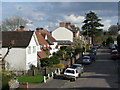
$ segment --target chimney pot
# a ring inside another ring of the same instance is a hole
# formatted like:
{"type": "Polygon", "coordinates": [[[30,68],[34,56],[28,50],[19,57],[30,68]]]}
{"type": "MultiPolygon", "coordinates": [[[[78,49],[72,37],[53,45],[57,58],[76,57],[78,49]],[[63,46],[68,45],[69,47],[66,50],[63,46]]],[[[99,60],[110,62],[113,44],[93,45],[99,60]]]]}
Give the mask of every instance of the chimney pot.
{"type": "Polygon", "coordinates": [[[60,26],[59,24],[60,27],[65,27],[65,23],[64,22],[60,22],[60,26]]]}

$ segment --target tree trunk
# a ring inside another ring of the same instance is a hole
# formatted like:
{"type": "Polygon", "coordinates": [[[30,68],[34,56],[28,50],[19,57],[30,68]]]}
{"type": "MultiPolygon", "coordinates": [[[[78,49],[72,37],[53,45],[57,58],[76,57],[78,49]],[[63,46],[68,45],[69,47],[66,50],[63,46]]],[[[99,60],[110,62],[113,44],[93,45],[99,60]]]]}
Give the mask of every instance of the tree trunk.
{"type": "Polygon", "coordinates": [[[2,69],[6,70],[5,69],[5,61],[6,63],[5,59],[9,53],[10,50],[9,47],[6,53],[2,59],[2,69]]]}

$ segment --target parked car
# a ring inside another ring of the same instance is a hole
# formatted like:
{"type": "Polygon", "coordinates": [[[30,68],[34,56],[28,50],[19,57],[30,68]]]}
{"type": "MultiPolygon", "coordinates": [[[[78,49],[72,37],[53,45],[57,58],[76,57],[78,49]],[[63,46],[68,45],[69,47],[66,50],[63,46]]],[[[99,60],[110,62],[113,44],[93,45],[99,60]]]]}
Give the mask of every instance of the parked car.
{"type": "Polygon", "coordinates": [[[114,44],[112,43],[109,44],[109,49],[116,48],[114,44]]]}
{"type": "Polygon", "coordinates": [[[91,51],[90,52],[95,54],[95,56],[97,52],[97,48],[93,46],[92,48],[91,46],[91,51]]]}
{"type": "Polygon", "coordinates": [[[71,68],[67,68],[64,72],[64,79],[70,79],[71,81],[75,81],[79,76],[80,78],[80,73],[76,70],[78,69],[71,68]]]}
{"type": "Polygon", "coordinates": [[[73,64],[70,68],[78,69],[77,70],[81,75],[84,71],[84,66],[81,64],[73,64]]]}
{"type": "Polygon", "coordinates": [[[112,59],[114,59],[114,60],[119,58],[119,55],[117,51],[113,51],[111,54],[112,59]]]}
{"type": "Polygon", "coordinates": [[[96,57],[96,54],[95,56],[92,52],[90,55],[91,60],[95,61],[96,57]]]}
{"type": "Polygon", "coordinates": [[[98,48],[96,49],[100,48],[100,45],[99,44],[95,44],[94,47],[98,48]]]}
{"type": "Polygon", "coordinates": [[[92,61],[91,60],[90,56],[83,56],[82,60],[82,64],[91,64],[92,61]]]}
{"type": "Polygon", "coordinates": [[[115,48],[112,48],[111,50],[111,54],[113,52],[117,52],[119,51],[115,48]]]}

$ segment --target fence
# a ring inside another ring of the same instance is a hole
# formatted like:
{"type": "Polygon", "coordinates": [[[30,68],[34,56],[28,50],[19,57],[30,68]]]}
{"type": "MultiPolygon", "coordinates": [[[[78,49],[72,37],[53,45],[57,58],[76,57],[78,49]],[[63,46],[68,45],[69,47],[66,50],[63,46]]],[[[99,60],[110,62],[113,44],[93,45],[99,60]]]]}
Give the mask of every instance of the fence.
{"type": "Polygon", "coordinates": [[[57,70],[57,68],[47,67],[45,68],[36,69],[25,71],[10,71],[13,73],[18,76],[24,75],[27,76],[37,76],[41,75],[44,76],[51,73],[51,72],[55,72],[53,71],[57,70]]]}

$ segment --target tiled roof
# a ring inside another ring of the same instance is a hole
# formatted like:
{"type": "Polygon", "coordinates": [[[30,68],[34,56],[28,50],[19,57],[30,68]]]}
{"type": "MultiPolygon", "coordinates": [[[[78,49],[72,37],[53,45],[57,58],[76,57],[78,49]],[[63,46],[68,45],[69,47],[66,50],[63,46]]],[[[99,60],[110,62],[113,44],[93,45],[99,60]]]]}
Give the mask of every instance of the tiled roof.
{"type": "Polygon", "coordinates": [[[40,59],[41,58],[47,58],[49,56],[43,51],[39,51],[41,52],[37,52],[37,53],[40,59]]]}
{"type": "Polygon", "coordinates": [[[41,45],[48,45],[48,43],[39,32],[35,32],[39,43],[41,45]]]}
{"type": "Polygon", "coordinates": [[[55,38],[54,38],[49,34],[50,33],[44,30],[41,30],[39,31],[44,38],[45,38],[46,34],[48,37],[48,41],[51,42],[56,42],[55,38]]]}
{"type": "Polygon", "coordinates": [[[10,40],[14,40],[14,44],[13,47],[27,47],[28,46],[32,36],[34,32],[35,31],[19,31],[21,32],[17,31],[2,31],[2,47],[8,47],[8,44],[12,41],[10,40]]]}

